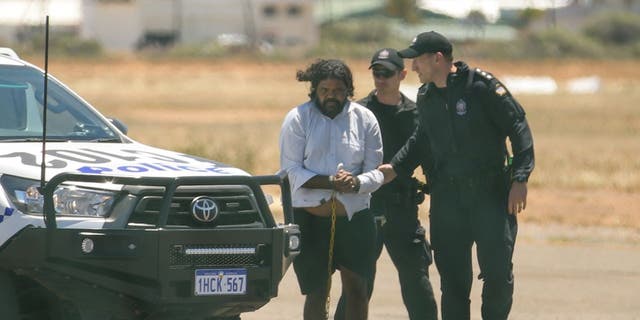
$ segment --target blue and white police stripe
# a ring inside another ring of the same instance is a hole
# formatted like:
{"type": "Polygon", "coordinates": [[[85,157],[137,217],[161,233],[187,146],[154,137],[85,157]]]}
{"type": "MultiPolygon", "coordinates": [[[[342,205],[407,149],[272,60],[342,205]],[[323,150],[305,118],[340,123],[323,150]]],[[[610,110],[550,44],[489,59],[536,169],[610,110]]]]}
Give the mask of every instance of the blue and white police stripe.
{"type": "Polygon", "coordinates": [[[4,221],[5,217],[8,217],[12,215],[14,211],[14,209],[12,208],[5,208],[3,212],[1,213],[0,214],[0,223],[2,223],[4,221]]]}

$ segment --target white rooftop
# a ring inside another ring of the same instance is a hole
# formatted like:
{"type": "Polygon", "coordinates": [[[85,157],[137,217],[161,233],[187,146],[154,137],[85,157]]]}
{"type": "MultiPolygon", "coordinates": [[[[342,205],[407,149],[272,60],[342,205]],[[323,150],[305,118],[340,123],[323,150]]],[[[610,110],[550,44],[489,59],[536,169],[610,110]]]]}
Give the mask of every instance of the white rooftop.
{"type": "Polygon", "coordinates": [[[457,0],[453,1],[449,0],[419,0],[417,5],[421,8],[430,10],[434,12],[444,14],[452,17],[459,18],[467,17],[471,11],[481,11],[489,21],[496,21],[499,17],[501,9],[523,9],[527,8],[546,9],[554,7],[557,8],[566,6],[570,4],[572,0],[457,0]]]}

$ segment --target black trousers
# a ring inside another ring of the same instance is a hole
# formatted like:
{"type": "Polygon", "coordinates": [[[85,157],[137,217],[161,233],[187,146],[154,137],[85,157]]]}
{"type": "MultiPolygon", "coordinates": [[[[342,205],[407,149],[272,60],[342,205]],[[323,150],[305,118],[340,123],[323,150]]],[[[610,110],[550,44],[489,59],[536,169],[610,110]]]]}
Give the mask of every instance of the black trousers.
{"type": "MultiPolygon", "coordinates": [[[[432,261],[431,249],[417,215],[418,207],[410,196],[406,194],[393,194],[391,195],[374,195],[371,202],[371,211],[377,218],[377,234],[375,243],[376,261],[380,254],[384,245],[397,270],[404,304],[411,320],[437,320],[437,306],[429,277],[428,268],[432,261]]],[[[344,296],[341,296],[336,310],[334,319],[339,320],[344,319],[344,296]]],[[[374,287],[375,272],[369,280],[369,297],[371,297],[374,287]]]]}
{"type": "Polygon", "coordinates": [[[499,175],[471,179],[441,179],[433,181],[431,190],[430,231],[436,266],[441,276],[442,306],[442,320],[462,320],[470,318],[470,292],[473,278],[472,265],[472,247],[475,242],[480,272],[478,278],[483,280],[482,299],[482,318],[493,320],[507,319],[511,308],[514,285],[512,258],[517,231],[516,216],[508,214],[507,207],[508,189],[506,181],[499,175]]]}

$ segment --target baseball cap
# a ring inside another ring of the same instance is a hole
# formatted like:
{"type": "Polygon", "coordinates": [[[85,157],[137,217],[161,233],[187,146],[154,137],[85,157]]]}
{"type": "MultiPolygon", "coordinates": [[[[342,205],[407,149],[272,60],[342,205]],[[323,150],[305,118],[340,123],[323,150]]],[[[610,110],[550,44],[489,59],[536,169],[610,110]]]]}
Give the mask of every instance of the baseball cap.
{"type": "Polygon", "coordinates": [[[393,71],[398,70],[404,70],[404,60],[399,56],[397,50],[390,48],[385,48],[379,50],[372,56],[371,61],[369,68],[370,69],[375,65],[381,65],[393,71]]]}
{"type": "Polygon", "coordinates": [[[442,35],[434,31],[427,32],[424,32],[415,37],[409,47],[398,52],[399,56],[403,58],[414,58],[423,54],[424,53],[431,53],[440,52],[448,54],[452,54],[452,46],[448,39],[442,35]]]}

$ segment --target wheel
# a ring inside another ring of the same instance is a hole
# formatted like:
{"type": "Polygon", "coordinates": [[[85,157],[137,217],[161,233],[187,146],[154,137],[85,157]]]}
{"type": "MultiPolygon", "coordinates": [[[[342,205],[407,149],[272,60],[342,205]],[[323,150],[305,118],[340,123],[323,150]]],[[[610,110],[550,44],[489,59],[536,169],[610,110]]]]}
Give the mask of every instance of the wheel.
{"type": "Polygon", "coordinates": [[[20,296],[20,303],[21,319],[24,320],[30,319],[47,320],[81,320],[82,318],[73,304],[67,301],[60,299],[49,291],[43,289],[31,291],[20,296]]]}
{"type": "Polygon", "coordinates": [[[14,285],[12,276],[8,272],[4,271],[0,271],[0,310],[2,310],[2,319],[11,320],[20,320],[19,315],[18,301],[15,287],[14,285]]]}
{"type": "Polygon", "coordinates": [[[6,297],[8,302],[6,308],[11,308],[7,314],[5,314],[5,299],[0,297],[0,307],[2,311],[1,319],[14,320],[81,320],[82,318],[77,309],[71,302],[61,299],[56,295],[29,278],[23,277],[18,277],[9,273],[4,273],[0,272],[0,286],[2,293],[0,295],[6,297]],[[10,287],[4,284],[10,285],[10,287]]]}

